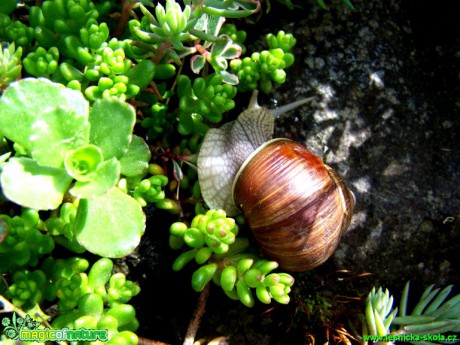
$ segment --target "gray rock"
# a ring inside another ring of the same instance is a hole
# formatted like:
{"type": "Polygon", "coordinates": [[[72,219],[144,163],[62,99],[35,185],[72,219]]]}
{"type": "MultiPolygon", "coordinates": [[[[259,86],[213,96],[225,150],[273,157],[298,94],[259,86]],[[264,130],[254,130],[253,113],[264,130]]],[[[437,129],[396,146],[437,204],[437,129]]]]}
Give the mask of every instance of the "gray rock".
{"type": "MultiPolygon", "coordinates": [[[[424,286],[433,283],[440,285],[451,283],[459,285],[460,173],[459,141],[458,135],[460,129],[458,69],[454,66],[460,37],[454,32],[444,32],[448,39],[418,40],[426,33],[418,23],[423,21],[424,3],[414,4],[412,8],[401,8],[397,2],[384,5],[377,1],[357,3],[355,12],[338,5],[326,12],[313,7],[304,19],[288,27],[298,40],[294,51],[297,63],[288,71],[288,80],[284,86],[276,89],[276,101],[281,104],[316,94],[318,101],[289,114],[277,123],[278,136],[287,136],[304,143],[342,175],[356,195],[357,204],[351,227],[343,239],[332,260],[338,268],[351,270],[355,273],[372,272],[377,281],[398,291],[409,279],[424,286]]],[[[427,21],[422,24],[442,30],[442,21],[449,19],[433,17],[432,22],[427,21]]]]}

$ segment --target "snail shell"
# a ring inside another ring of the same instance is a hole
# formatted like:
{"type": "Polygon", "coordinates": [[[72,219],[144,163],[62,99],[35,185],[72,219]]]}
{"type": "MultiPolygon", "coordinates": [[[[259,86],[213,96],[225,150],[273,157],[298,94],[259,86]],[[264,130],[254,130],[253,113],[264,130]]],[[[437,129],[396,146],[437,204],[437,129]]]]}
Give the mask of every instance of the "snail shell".
{"type": "Polygon", "coordinates": [[[318,266],[331,256],[338,244],[342,235],[349,226],[355,199],[338,174],[322,162],[322,160],[303,146],[287,139],[274,139],[264,144],[249,157],[238,172],[233,187],[233,194],[235,205],[244,212],[247,221],[258,243],[267,257],[277,261],[283,269],[294,271],[305,271],[318,266]]]}
{"type": "Polygon", "coordinates": [[[216,129],[210,129],[205,137],[198,156],[198,176],[203,197],[209,207],[224,209],[229,216],[237,214],[241,209],[261,248],[268,257],[278,262],[283,269],[294,271],[306,271],[316,267],[328,259],[336,248],[343,234],[349,226],[355,202],[353,194],[345,185],[339,175],[303,146],[287,139],[272,139],[275,116],[309,101],[309,99],[299,101],[273,112],[258,106],[255,93],[248,108],[236,120],[216,129]]]}

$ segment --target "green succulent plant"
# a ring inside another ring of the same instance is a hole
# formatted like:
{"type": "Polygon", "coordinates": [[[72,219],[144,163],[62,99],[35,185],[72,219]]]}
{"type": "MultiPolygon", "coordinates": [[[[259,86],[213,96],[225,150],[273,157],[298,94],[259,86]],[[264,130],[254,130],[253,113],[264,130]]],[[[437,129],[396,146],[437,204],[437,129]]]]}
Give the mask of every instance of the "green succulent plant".
{"type": "Polygon", "coordinates": [[[0,41],[0,92],[7,87],[10,83],[14,81],[20,77],[22,68],[21,63],[22,47],[15,48],[15,43],[9,44],[2,48],[2,45],[0,41]]]}
{"type": "Polygon", "coordinates": [[[80,93],[43,79],[25,79],[10,86],[0,99],[0,120],[1,134],[20,147],[25,155],[10,157],[2,166],[0,178],[3,194],[10,200],[22,206],[40,210],[55,209],[60,206],[66,192],[79,200],[77,212],[73,223],[75,240],[82,246],[92,252],[111,257],[125,256],[136,247],[144,230],[145,224],[145,216],[140,206],[133,198],[116,188],[121,171],[136,171],[139,176],[145,175],[150,157],[149,153],[143,157],[146,161],[143,165],[129,159],[121,160],[124,156],[133,154],[132,152],[147,145],[141,140],[132,141],[132,132],[135,120],[134,110],[128,105],[116,100],[103,100],[96,102],[90,110],[87,102],[80,93]],[[113,239],[109,245],[103,245],[108,241],[95,241],[96,236],[109,236],[113,239]],[[110,230],[114,226],[120,226],[120,231],[115,233],[110,230]]]}
{"type": "Polygon", "coordinates": [[[445,300],[452,290],[453,286],[449,286],[443,289],[433,289],[434,285],[429,286],[423,293],[410,314],[407,309],[409,296],[409,282],[407,282],[403,291],[399,308],[393,308],[394,299],[387,290],[373,288],[367,298],[365,315],[363,319],[363,340],[367,343],[393,343],[397,341],[403,341],[415,344],[425,343],[436,344],[444,343],[451,338],[443,333],[453,332],[460,333],[460,294],[445,300]]]}
{"type": "Polygon", "coordinates": [[[246,307],[251,307],[256,303],[251,289],[255,289],[256,297],[263,303],[269,304],[272,299],[283,304],[289,303],[289,293],[294,282],[293,277],[286,273],[271,273],[278,267],[278,263],[262,259],[257,256],[246,251],[249,245],[246,238],[237,238],[238,228],[233,218],[227,218],[224,210],[209,210],[206,214],[198,215],[193,219],[189,227],[183,223],[179,222],[172,224],[170,230],[170,246],[174,249],[180,249],[184,244],[191,248],[179,255],[173,264],[173,270],[177,271],[182,269],[186,264],[194,260],[201,266],[193,273],[191,280],[192,287],[197,292],[202,291],[211,280],[221,287],[227,296],[235,300],[240,300],[246,307]]]}

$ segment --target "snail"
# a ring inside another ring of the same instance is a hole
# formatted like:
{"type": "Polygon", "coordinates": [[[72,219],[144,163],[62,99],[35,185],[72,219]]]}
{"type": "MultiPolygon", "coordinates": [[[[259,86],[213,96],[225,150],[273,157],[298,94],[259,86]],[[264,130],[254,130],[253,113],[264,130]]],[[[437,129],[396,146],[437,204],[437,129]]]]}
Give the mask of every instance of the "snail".
{"type": "Polygon", "coordinates": [[[307,271],[319,266],[333,254],[342,236],[349,226],[355,202],[354,195],[346,186],[341,177],[304,146],[288,139],[272,139],[275,118],[285,112],[310,101],[310,97],[273,110],[260,107],[257,102],[257,92],[254,92],[247,110],[243,111],[236,120],[225,124],[221,127],[209,129],[204,139],[198,155],[198,176],[203,198],[209,207],[223,209],[230,217],[242,211],[256,240],[267,257],[278,262],[281,268],[291,271],[307,271]]]}

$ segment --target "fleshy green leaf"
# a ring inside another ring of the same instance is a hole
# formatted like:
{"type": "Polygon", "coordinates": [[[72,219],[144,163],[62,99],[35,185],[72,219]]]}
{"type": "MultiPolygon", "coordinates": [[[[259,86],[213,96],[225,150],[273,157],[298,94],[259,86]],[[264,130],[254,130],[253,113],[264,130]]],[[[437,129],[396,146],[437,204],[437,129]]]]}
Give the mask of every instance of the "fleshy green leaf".
{"type": "Polygon", "coordinates": [[[151,154],[148,146],[142,138],[135,135],[134,134],[132,140],[128,148],[128,152],[120,159],[121,167],[121,174],[128,177],[137,176],[141,176],[145,175],[148,169],[148,165],[151,157],[151,154]]]}
{"type": "Polygon", "coordinates": [[[225,18],[222,17],[217,15],[217,16],[210,14],[203,13],[198,20],[194,26],[194,28],[198,31],[203,31],[212,36],[218,36],[218,34],[221,28],[225,21],[225,18]]]}
{"type": "Polygon", "coordinates": [[[399,311],[400,309],[399,316],[406,316],[407,306],[409,289],[410,287],[410,282],[408,281],[405,285],[401,298],[400,306],[399,311]]]}
{"type": "Polygon", "coordinates": [[[120,162],[115,158],[113,158],[100,164],[99,165],[94,177],[88,181],[80,181],[76,182],[74,186],[70,191],[71,194],[77,197],[82,198],[89,198],[100,195],[104,193],[114,186],[117,182],[119,178],[120,172],[120,162]]]}
{"type": "Polygon", "coordinates": [[[40,165],[61,168],[63,164],[65,153],[89,142],[89,123],[86,115],[78,114],[71,110],[62,107],[58,107],[46,111],[40,114],[36,121],[33,122],[32,129],[34,133],[30,136],[31,148],[31,155],[40,165]]]}
{"type": "Polygon", "coordinates": [[[74,225],[77,241],[90,252],[104,257],[117,258],[125,256],[131,253],[139,243],[145,228],[145,216],[140,205],[132,198],[115,187],[107,192],[99,196],[89,199],[81,199],[79,205],[74,225]]]}
{"type": "Polygon", "coordinates": [[[205,287],[211,280],[217,269],[217,264],[215,263],[211,263],[206,265],[199,268],[193,273],[191,281],[192,281],[192,288],[197,292],[201,292],[205,287]]]}
{"type": "Polygon", "coordinates": [[[239,82],[239,80],[237,76],[233,74],[226,71],[220,71],[220,75],[222,76],[222,81],[227,84],[232,85],[237,85],[239,82]]]}
{"type": "Polygon", "coordinates": [[[90,288],[94,289],[101,286],[105,286],[109,281],[112,274],[113,267],[113,263],[110,259],[106,258],[102,258],[93,264],[91,269],[88,274],[88,284],[90,288]]]}
{"type": "Polygon", "coordinates": [[[232,40],[227,36],[223,36],[216,40],[216,41],[212,47],[211,53],[215,56],[220,56],[225,53],[228,48],[232,43],[232,40]]]}
{"type": "Polygon", "coordinates": [[[152,80],[155,74],[155,65],[152,61],[148,60],[144,60],[136,65],[136,66],[128,70],[125,74],[129,79],[129,83],[137,85],[142,90],[148,86],[152,80]]]}
{"type": "Polygon", "coordinates": [[[120,159],[127,151],[132,137],[132,133],[136,118],[134,110],[130,105],[116,99],[103,99],[95,102],[89,114],[89,120],[91,124],[90,137],[90,143],[99,146],[103,153],[104,159],[109,159],[113,157],[120,159]]]}
{"type": "Polygon", "coordinates": [[[441,291],[434,301],[428,306],[424,313],[424,314],[428,315],[433,312],[437,310],[440,305],[444,302],[445,298],[449,295],[451,291],[453,286],[451,285],[449,285],[441,291]]]}
{"type": "Polygon", "coordinates": [[[49,167],[44,167],[37,164],[34,160],[27,158],[11,158],[8,162],[4,164],[1,176],[1,183],[4,195],[12,201],[22,206],[39,210],[47,210],[56,209],[62,202],[63,196],[72,180],[67,174],[65,170],[49,167]]]}
{"type": "Polygon", "coordinates": [[[46,79],[40,78],[38,79],[24,79],[10,85],[5,91],[3,95],[0,99],[0,132],[6,137],[30,151],[31,145],[30,137],[36,133],[33,127],[34,122],[41,118],[42,114],[48,112],[50,108],[60,107],[74,113],[83,118],[87,118],[88,114],[88,103],[80,92],[63,87],[62,84],[54,83],[46,79]]]}
{"type": "Polygon", "coordinates": [[[198,74],[204,66],[206,62],[206,59],[201,55],[196,55],[192,57],[190,62],[191,64],[191,68],[194,73],[198,74]]]}

